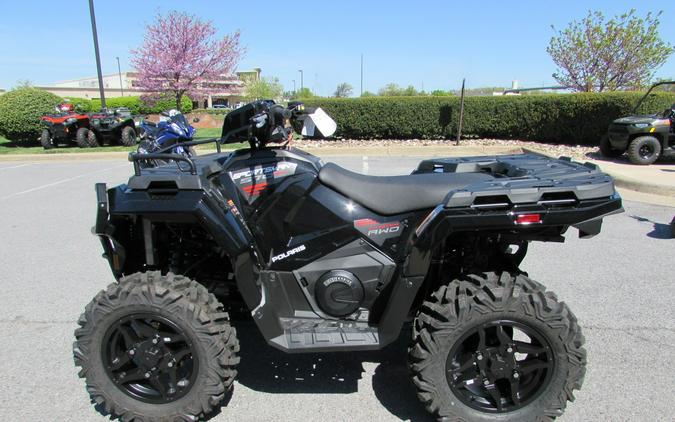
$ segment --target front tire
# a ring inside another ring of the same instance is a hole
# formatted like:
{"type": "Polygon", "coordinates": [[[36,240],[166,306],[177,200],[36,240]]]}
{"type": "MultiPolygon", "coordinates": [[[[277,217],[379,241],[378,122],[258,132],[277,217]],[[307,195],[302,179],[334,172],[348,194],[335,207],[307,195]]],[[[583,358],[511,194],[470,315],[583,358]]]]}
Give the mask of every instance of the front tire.
{"type": "Polygon", "coordinates": [[[95,131],[93,130],[89,130],[87,134],[87,136],[86,141],[88,146],[94,148],[94,147],[98,147],[100,146],[98,138],[95,131]]]}
{"type": "Polygon", "coordinates": [[[584,339],[576,319],[568,307],[540,284],[522,275],[512,275],[505,272],[500,275],[493,273],[466,276],[438,289],[422,306],[415,320],[413,338],[409,351],[409,364],[419,397],[429,411],[441,420],[462,421],[547,421],[563,414],[567,400],[574,401],[572,391],[581,387],[585,373],[586,353],[583,347],[584,339]]]}
{"type": "Polygon", "coordinates": [[[614,148],[611,144],[609,140],[609,135],[605,135],[600,139],[599,148],[601,153],[604,157],[611,158],[616,158],[621,156],[626,151],[622,150],[618,150],[614,148]]]}
{"type": "Polygon", "coordinates": [[[47,150],[51,149],[55,147],[55,143],[53,141],[49,130],[48,129],[44,129],[41,133],[40,142],[44,149],[47,150]]]}
{"type": "Polygon", "coordinates": [[[151,422],[182,420],[195,420],[214,411],[231,389],[236,374],[239,346],[235,331],[221,305],[203,286],[185,277],[171,274],[163,276],[158,272],[135,273],[112,284],[98,294],[85,309],[78,322],[73,349],[75,364],[81,368],[78,376],[85,378],[88,391],[94,402],[111,414],[123,420],[151,422]]]}
{"type": "Polygon", "coordinates": [[[122,145],[127,146],[133,146],[137,144],[137,136],[134,127],[130,126],[127,126],[122,129],[120,141],[122,145]]]}
{"type": "Polygon", "coordinates": [[[634,139],[630,144],[628,148],[628,157],[632,163],[640,165],[648,165],[654,163],[659,158],[661,151],[661,145],[658,139],[652,136],[642,136],[634,139]]]}

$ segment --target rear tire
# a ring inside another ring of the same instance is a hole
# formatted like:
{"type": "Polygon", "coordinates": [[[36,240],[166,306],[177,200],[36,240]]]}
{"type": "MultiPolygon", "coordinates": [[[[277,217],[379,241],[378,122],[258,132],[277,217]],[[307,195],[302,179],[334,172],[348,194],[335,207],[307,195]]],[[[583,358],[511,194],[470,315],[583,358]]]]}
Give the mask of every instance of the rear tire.
{"type": "Polygon", "coordinates": [[[90,132],[89,128],[81,127],[77,129],[76,136],[76,141],[77,145],[81,148],[86,148],[91,147],[89,143],[88,138],[90,132]]]}
{"type": "Polygon", "coordinates": [[[87,389],[93,401],[108,413],[123,420],[154,422],[180,420],[196,420],[214,411],[232,388],[238,362],[239,345],[234,328],[230,326],[228,314],[223,311],[222,306],[205,287],[185,277],[171,274],[164,276],[159,272],[136,273],[110,285],[89,303],[78,321],[73,348],[75,365],[81,368],[78,376],[85,378],[87,389]]]}
{"type": "Polygon", "coordinates": [[[413,341],[409,349],[409,364],[419,397],[428,410],[441,420],[462,421],[549,421],[563,414],[567,400],[574,401],[573,390],[580,389],[585,375],[586,353],[583,347],[584,339],[576,319],[568,307],[540,284],[522,275],[513,275],[505,272],[500,275],[493,273],[465,276],[437,289],[422,306],[414,322],[413,341]],[[522,339],[521,331],[531,339],[528,343],[522,339]]]}
{"type": "Polygon", "coordinates": [[[631,162],[638,165],[648,165],[654,163],[659,158],[661,151],[661,145],[658,139],[652,136],[641,136],[632,140],[628,148],[628,156],[631,162]]]}
{"type": "Polygon", "coordinates": [[[50,133],[49,130],[45,129],[41,132],[40,142],[44,149],[47,150],[51,149],[55,147],[55,143],[53,141],[50,133]]]}
{"type": "Polygon", "coordinates": [[[599,148],[601,153],[604,157],[611,158],[616,158],[622,156],[625,151],[614,149],[609,140],[609,135],[605,135],[600,139],[599,148]]]}
{"type": "Polygon", "coordinates": [[[125,146],[133,146],[137,144],[137,135],[134,127],[130,126],[125,126],[122,130],[120,140],[121,144],[125,146]]]}

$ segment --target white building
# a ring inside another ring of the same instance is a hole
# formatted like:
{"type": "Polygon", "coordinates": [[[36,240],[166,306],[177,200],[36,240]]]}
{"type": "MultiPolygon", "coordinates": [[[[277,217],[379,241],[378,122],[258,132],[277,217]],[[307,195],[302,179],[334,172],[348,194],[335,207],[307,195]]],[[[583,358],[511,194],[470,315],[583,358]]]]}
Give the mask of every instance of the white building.
{"type": "MultiPolygon", "coordinates": [[[[236,72],[232,75],[226,75],[214,84],[220,89],[217,93],[201,99],[192,99],[194,108],[210,108],[217,104],[228,106],[243,100],[245,88],[243,80],[252,78],[256,80],[260,78],[261,68],[254,68],[253,70],[236,72]]],[[[61,81],[48,86],[40,86],[36,87],[66,98],[71,97],[93,99],[98,99],[100,96],[97,76],[61,81]]],[[[107,98],[126,96],[139,96],[147,93],[137,86],[137,72],[123,72],[114,74],[103,75],[103,87],[107,98]]]]}

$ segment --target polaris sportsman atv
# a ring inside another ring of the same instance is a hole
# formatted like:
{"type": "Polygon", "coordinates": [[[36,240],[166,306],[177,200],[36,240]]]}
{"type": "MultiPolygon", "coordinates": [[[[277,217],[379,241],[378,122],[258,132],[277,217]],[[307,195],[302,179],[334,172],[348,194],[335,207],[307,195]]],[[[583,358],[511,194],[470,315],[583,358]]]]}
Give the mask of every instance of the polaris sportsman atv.
{"type": "Polygon", "coordinates": [[[91,146],[97,146],[103,143],[118,144],[125,146],[135,146],[137,143],[137,134],[135,124],[130,111],[126,108],[118,108],[114,110],[104,110],[90,114],[91,129],[89,137],[89,142],[91,146]]]}
{"type": "Polygon", "coordinates": [[[41,123],[44,127],[41,133],[40,142],[44,149],[51,149],[57,146],[61,143],[68,143],[74,141],[81,147],[89,147],[90,145],[88,137],[89,133],[89,115],[75,111],[74,106],[69,103],[64,103],[57,106],[55,114],[48,114],[41,117],[41,123]]]}
{"type": "Polygon", "coordinates": [[[232,388],[241,354],[237,334],[229,316],[244,307],[270,346],[289,353],[379,350],[397,339],[405,322],[413,321],[408,365],[420,399],[436,417],[470,421],[540,421],[559,417],[585,378],[586,354],[581,328],[569,307],[519,267],[531,241],[563,242],[566,230],[574,226],[584,238],[599,234],[603,217],[622,211],[621,199],[615,191],[613,180],[593,165],[530,155],[424,159],[411,175],[378,177],[354,173],[288,145],[294,130],[311,136],[315,129],[330,137],[336,126],[322,110],[306,110],[298,103],[287,109],[270,101],[257,101],[227,114],[220,140],[185,142],[185,146],[208,142],[223,143],[247,140],[251,148],[191,157],[170,153],[129,154],[135,169],[127,184],[107,189],[105,184],[96,184],[97,216],[93,232],[98,236],[116,281],[87,304],[75,333],[74,358],[94,403],[123,420],[155,421],[194,420],[215,411],[232,388]],[[147,159],[176,160],[147,170],[137,163],[147,159]]]}
{"type": "Polygon", "coordinates": [[[610,158],[618,157],[627,152],[629,160],[634,164],[643,165],[653,164],[660,156],[675,156],[675,103],[663,112],[650,115],[635,115],[642,101],[658,86],[675,84],[675,81],[662,81],[654,84],[638,102],[633,111],[633,116],[624,117],[613,121],[608,128],[608,132],[600,141],[600,150],[603,156],[610,158]]]}

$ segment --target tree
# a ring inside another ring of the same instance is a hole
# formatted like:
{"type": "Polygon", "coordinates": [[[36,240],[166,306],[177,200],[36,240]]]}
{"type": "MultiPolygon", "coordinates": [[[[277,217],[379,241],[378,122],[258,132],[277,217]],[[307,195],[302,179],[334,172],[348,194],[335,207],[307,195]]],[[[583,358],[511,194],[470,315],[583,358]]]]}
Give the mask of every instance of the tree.
{"type": "Polygon", "coordinates": [[[244,81],[245,85],[245,96],[248,100],[263,99],[278,99],[282,97],[283,91],[283,87],[278,78],[274,77],[272,78],[259,78],[247,80],[244,81]]]}
{"type": "Polygon", "coordinates": [[[660,12],[656,14],[648,13],[645,18],[637,17],[634,10],[606,21],[602,12],[590,12],[581,22],[572,21],[564,31],[556,31],[556,35],[551,38],[547,51],[559,69],[552,75],[560,85],[568,86],[578,91],[600,91],[643,87],[652,79],[655,70],[663,64],[673,52],[673,47],[660,39],[658,32],[660,12]]]}
{"type": "Polygon", "coordinates": [[[307,87],[302,88],[296,92],[295,98],[298,99],[309,99],[315,97],[314,93],[307,87]]]}
{"type": "Polygon", "coordinates": [[[339,98],[343,98],[351,96],[353,92],[353,87],[349,84],[345,82],[338,85],[334,94],[335,97],[339,98]]]}
{"type": "Polygon", "coordinates": [[[138,72],[137,87],[149,92],[157,98],[162,94],[175,98],[176,108],[180,110],[181,100],[184,94],[194,98],[204,97],[222,90],[215,82],[234,70],[244,50],[239,44],[239,32],[217,38],[215,28],[210,21],[203,21],[196,17],[182,12],[173,11],[165,15],[157,15],[155,23],[147,26],[143,45],[139,50],[132,50],[132,63],[138,72]]]}
{"type": "Polygon", "coordinates": [[[389,83],[378,91],[378,95],[383,96],[415,96],[419,94],[415,88],[411,84],[407,88],[403,88],[398,85],[394,83],[389,83]]]}
{"type": "Polygon", "coordinates": [[[377,95],[371,92],[366,90],[361,95],[361,97],[373,97],[377,95]]]}

